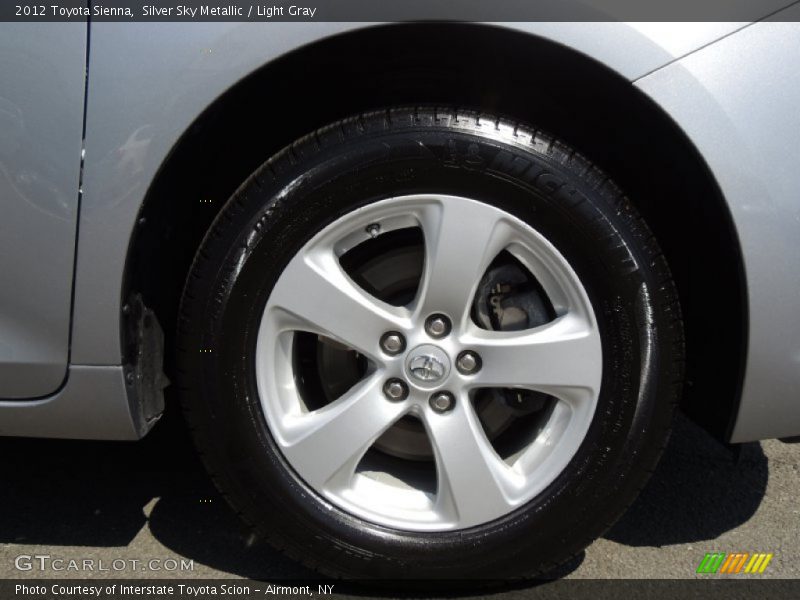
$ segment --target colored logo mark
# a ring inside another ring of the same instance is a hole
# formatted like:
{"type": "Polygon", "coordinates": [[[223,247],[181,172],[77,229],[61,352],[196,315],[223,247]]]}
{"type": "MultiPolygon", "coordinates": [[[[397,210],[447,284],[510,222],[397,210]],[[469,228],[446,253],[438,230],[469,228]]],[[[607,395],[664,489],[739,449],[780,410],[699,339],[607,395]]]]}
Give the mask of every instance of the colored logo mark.
{"type": "Polygon", "coordinates": [[[718,553],[707,553],[697,568],[696,572],[704,574],[735,574],[746,573],[750,574],[763,573],[772,559],[774,555],[773,553],[732,553],[728,554],[720,552],[718,553]]]}

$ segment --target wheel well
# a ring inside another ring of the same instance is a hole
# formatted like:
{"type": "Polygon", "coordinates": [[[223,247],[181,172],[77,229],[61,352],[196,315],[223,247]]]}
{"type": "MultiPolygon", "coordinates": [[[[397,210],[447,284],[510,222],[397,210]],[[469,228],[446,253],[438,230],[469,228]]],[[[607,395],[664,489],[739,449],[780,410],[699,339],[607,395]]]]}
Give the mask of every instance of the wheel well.
{"type": "Polygon", "coordinates": [[[540,126],[582,152],[615,179],[646,219],[664,251],[677,284],[685,320],[687,347],[687,393],[683,404],[688,413],[722,439],[727,439],[738,407],[746,345],[746,300],[744,274],[738,241],[726,203],[702,158],[678,127],[661,110],[626,80],[584,55],[547,40],[486,25],[454,24],[407,24],[370,28],[322,40],[271,62],[223,94],[186,131],[156,175],[139,214],[145,225],[138,228],[129,250],[123,298],[136,291],[156,313],[171,343],[183,283],[203,236],[229,196],[261,164],[282,147],[318,127],[355,113],[387,106],[419,103],[476,108],[540,126]],[[704,308],[714,298],[714,319],[709,319],[704,308]]]}

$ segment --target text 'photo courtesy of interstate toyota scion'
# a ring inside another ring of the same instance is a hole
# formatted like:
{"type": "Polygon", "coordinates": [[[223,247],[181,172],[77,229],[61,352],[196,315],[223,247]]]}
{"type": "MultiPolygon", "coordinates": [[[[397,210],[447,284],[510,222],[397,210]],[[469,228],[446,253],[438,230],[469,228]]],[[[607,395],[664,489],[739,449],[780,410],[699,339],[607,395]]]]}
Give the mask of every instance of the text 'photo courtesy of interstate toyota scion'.
{"type": "MultiPolygon", "coordinates": [[[[331,5],[233,3],[225,5],[108,3],[135,9],[133,17],[23,18],[0,25],[0,436],[150,442],[170,422],[184,423],[224,506],[239,518],[223,528],[233,538],[241,525],[247,549],[273,546],[295,568],[340,580],[439,581],[451,586],[561,576],[641,498],[653,524],[687,488],[656,495],[646,488],[678,421],[745,458],[758,440],[800,440],[800,296],[800,110],[800,5],[754,8],[749,22],[457,22],[441,20],[358,22],[331,5]]],[[[793,561],[780,544],[746,537],[722,546],[713,534],[672,535],[693,552],[681,568],[687,577],[786,577],[793,561]]],[[[140,522],[157,531],[151,493],[125,486],[140,522]]],[[[216,543],[209,541],[161,559],[203,565],[216,543]]],[[[680,459],[713,479],[712,451],[694,446],[680,459]]],[[[684,528],[726,519],[698,500],[684,528]]],[[[31,546],[17,556],[57,555],[68,563],[80,558],[31,546]]],[[[196,510],[218,509],[211,492],[192,501],[196,510]]],[[[630,545],[662,548],[643,528],[630,545]]],[[[153,570],[149,577],[198,575],[153,570]]],[[[223,570],[239,572],[229,552],[223,570]]],[[[144,469],[159,470],[169,451],[144,469]]],[[[109,540],[124,526],[103,527],[109,540]]]]}

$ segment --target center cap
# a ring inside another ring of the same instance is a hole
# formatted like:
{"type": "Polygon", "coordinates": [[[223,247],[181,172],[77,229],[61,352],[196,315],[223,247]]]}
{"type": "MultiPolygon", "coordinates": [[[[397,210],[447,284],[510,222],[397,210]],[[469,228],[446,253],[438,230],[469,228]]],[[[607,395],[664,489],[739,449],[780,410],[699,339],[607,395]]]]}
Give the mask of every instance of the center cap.
{"type": "Polygon", "coordinates": [[[419,386],[424,387],[435,387],[449,375],[451,365],[449,357],[441,348],[428,344],[415,347],[409,354],[406,361],[406,368],[409,379],[419,386]]]}

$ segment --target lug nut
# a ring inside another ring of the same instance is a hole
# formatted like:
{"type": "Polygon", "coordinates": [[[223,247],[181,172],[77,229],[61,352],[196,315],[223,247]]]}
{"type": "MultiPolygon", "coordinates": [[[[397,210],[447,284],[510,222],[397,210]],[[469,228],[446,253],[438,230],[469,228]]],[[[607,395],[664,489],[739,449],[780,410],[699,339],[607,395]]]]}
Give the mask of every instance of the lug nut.
{"type": "Polygon", "coordinates": [[[429,404],[434,411],[441,414],[452,410],[455,404],[455,398],[451,393],[444,391],[433,394],[429,400],[429,404]]]}
{"type": "Polygon", "coordinates": [[[381,337],[380,344],[383,351],[390,355],[395,355],[399,354],[405,350],[406,344],[403,335],[398,332],[391,331],[386,333],[381,337]]]}
{"type": "Polygon", "coordinates": [[[404,400],[408,395],[408,387],[401,379],[388,379],[384,385],[383,390],[386,397],[391,400],[396,401],[404,400]]]}
{"type": "Polygon", "coordinates": [[[436,338],[442,338],[448,335],[451,329],[451,324],[449,319],[445,315],[435,314],[428,317],[425,323],[425,329],[429,336],[436,338]]]}
{"type": "Polygon", "coordinates": [[[471,351],[462,351],[457,358],[456,365],[460,373],[467,375],[473,374],[480,370],[482,363],[480,356],[471,351]]]}

